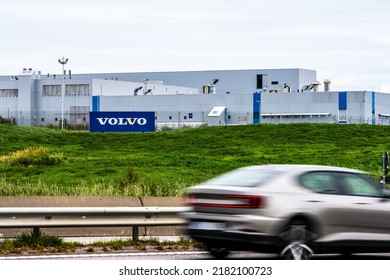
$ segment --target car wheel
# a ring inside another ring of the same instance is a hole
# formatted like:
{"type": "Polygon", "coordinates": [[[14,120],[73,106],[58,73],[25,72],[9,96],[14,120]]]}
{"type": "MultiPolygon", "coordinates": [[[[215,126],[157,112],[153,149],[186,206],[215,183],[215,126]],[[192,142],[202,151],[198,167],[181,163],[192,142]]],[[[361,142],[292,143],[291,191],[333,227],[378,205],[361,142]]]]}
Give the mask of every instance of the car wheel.
{"type": "Polygon", "coordinates": [[[289,243],[283,250],[280,255],[283,259],[296,260],[304,260],[311,259],[311,258],[314,253],[312,249],[306,244],[302,243],[289,243]]]}
{"type": "Polygon", "coordinates": [[[308,223],[302,220],[292,220],[285,228],[280,235],[280,236],[284,243],[284,247],[280,254],[283,259],[292,259],[297,260],[310,259],[314,253],[313,249],[311,247],[311,241],[315,239],[316,235],[308,223]]]}
{"type": "Polygon", "coordinates": [[[227,248],[219,247],[208,247],[208,250],[211,255],[215,258],[218,259],[222,259],[226,258],[229,254],[230,252],[227,248]]]}

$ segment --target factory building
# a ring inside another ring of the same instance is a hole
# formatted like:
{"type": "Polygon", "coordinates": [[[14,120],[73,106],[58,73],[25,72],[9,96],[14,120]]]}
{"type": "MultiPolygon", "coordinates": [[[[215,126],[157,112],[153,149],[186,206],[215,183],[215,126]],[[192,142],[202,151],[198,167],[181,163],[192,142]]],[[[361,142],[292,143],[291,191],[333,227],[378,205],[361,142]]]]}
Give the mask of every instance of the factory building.
{"type": "Polygon", "coordinates": [[[339,92],[331,91],[331,80],[318,82],[316,76],[316,71],[303,69],[271,69],[204,71],[163,72],[75,74],[68,71],[61,75],[43,74],[30,68],[25,68],[18,75],[0,76],[0,120],[8,120],[18,125],[33,126],[57,126],[64,123],[68,127],[77,127],[81,129],[89,129],[91,112],[154,112],[156,127],[168,126],[173,127],[205,125],[230,125],[260,123],[289,123],[293,122],[390,124],[390,94],[376,92],[360,91],[339,92]]]}

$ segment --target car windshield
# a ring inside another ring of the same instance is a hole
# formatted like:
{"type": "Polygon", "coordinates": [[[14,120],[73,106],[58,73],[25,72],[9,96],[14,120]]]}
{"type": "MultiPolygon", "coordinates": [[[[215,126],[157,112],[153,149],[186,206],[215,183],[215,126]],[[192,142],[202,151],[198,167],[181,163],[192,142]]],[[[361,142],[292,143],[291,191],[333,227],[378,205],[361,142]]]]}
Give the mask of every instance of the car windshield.
{"type": "Polygon", "coordinates": [[[272,171],[268,170],[252,169],[239,169],[219,176],[208,181],[204,184],[213,185],[230,186],[234,186],[251,187],[256,186],[268,180],[272,177],[278,174],[279,172],[272,171]]]}

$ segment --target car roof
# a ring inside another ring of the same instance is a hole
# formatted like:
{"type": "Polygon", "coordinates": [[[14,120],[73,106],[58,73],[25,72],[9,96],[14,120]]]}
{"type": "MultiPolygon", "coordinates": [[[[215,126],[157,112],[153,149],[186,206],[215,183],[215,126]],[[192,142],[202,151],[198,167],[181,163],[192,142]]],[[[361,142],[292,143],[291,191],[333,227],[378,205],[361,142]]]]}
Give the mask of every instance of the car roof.
{"type": "Polygon", "coordinates": [[[244,167],[245,168],[249,169],[266,170],[278,172],[289,172],[306,171],[304,172],[311,171],[333,171],[346,172],[359,173],[363,173],[365,172],[359,170],[341,167],[330,166],[318,165],[294,164],[269,164],[267,165],[260,165],[244,167]]]}

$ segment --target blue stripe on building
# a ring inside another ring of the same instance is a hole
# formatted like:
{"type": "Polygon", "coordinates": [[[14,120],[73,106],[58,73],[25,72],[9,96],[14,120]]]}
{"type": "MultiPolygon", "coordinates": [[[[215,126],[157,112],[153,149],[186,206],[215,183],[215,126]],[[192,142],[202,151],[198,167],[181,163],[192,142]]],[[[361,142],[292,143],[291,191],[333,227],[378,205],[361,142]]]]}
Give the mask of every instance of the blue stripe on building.
{"type": "Polygon", "coordinates": [[[255,92],[254,94],[253,92],[253,123],[256,124],[260,123],[260,119],[261,103],[261,93],[259,93],[255,92]]]}
{"type": "Polygon", "coordinates": [[[100,110],[100,96],[92,96],[92,112],[99,112],[100,110]]]}
{"type": "Polygon", "coordinates": [[[339,110],[347,110],[347,92],[339,92],[339,110]]]}

